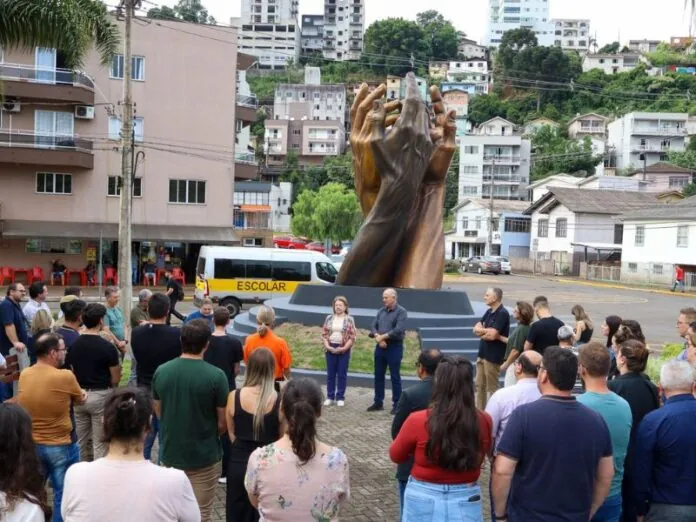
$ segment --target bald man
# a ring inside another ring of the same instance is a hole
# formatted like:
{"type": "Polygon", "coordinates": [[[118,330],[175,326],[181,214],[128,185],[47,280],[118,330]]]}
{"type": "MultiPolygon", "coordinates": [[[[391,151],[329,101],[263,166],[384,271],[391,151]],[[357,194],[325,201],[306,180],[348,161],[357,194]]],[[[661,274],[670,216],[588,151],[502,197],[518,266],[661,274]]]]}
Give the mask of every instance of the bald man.
{"type": "Polygon", "coordinates": [[[407,318],[407,310],[398,304],[398,296],[396,290],[388,287],[383,293],[382,300],[384,305],[378,312],[369,336],[376,341],[374,356],[374,369],[375,375],[374,386],[375,390],[374,403],[366,410],[370,412],[382,410],[385,394],[385,379],[387,367],[389,368],[392,387],[392,399],[393,403],[391,414],[395,414],[401,393],[400,367],[403,355],[403,342],[405,334],[405,325],[407,318]]]}

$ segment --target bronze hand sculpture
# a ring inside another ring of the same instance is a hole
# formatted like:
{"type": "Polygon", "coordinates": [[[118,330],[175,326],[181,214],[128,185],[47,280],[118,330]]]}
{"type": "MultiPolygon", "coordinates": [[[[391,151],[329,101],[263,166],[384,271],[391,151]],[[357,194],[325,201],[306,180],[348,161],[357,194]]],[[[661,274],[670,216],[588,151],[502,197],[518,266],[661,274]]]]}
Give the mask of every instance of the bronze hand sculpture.
{"type": "Polygon", "coordinates": [[[455,149],[455,133],[454,112],[445,115],[439,88],[430,88],[435,117],[433,122],[418,91],[414,76],[411,72],[407,77],[407,93],[401,114],[387,114],[400,108],[400,101],[382,105],[379,101],[387,90],[384,84],[368,95],[366,83],[362,85],[351,110],[353,127],[351,137],[356,189],[366,219],[339,273],[338,284],[370,286],[394,286],[404,288],[441,288],[444,262],[443,207],[446,175],[455,149]]]}

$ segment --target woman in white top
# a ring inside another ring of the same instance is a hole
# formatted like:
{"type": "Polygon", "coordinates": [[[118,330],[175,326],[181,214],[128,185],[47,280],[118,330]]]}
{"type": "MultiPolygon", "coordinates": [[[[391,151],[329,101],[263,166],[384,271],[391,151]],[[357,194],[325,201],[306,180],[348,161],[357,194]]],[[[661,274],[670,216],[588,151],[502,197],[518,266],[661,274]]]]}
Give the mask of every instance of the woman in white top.
{"type": "Polygon", "coordinates": [[[70,467],[66,475],[62,507],[64,522],[90,521],[109,522],[137,521],[158,522],[201,522],[200,512],[190,481],[183,471],[157,466],[143,458],[143,447],[152,416],[152,402],[147,392],[139,388],[117,388],[106,398],[104,409],[104,439],[109,445],[107,455],[93,462],[78,463],[70,467]]]}
{"type": "Polygon", "coordinates": [[[0,522],[44,522],[50,520],[51,509],[48,503],[40,464],[32,437],[32,425],[30,417],[23,408],[15,404],[1,403],[0,408],[0,468],[0,522]]]}
{"type": "Polygon", "coordinates": [[[327,364],[327,398],[323,405],[328,406],[337,401],[338,406],[344,406],[348,369],[350,358],[350,351],[355,341],[356,331],[354,320],[348,313],[348,303],[346,297],[338,296],[333,299],[333,314],[328,315],[323,326],[322,338],[327,364]]]}

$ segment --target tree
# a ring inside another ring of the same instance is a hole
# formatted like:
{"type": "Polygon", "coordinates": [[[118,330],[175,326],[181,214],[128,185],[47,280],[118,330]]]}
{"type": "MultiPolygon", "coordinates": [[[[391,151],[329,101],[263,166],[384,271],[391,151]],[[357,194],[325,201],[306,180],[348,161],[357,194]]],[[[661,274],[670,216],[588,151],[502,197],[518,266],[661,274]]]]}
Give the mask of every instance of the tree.
{"type": "Polygon", "coordinates": [[[120,44],[120,36],[118,28],[109,13],[105,4],[96,0],[0,0],[0,46],[7,49],[16,48],[32,50],[36,47],[56,48],[62,59],[64,67],[72,69],[79,68],[91,47],[95,47],[100,56],[102,64],[110,63],[113,55],[118,52],[120,44]]]}
{"type": "Polygon", "coordinates": [[[532,137],[532,146],[534,150],[534,161],[531,176],[535,181],[557,173],[581,173],[585,175],[591,175],[595,173],[595,168],[603,159],[603,155],[593,155],[591,141],[589,137],[580,142],[568,139],[563,129],[555,129],[549,126],[543,126],[532,137]]]}
{"type": "Polygon", "coordinates": [[[352,152],[347,153],[342,155],[326,157],[323,163],[323,168],[325,169],[328,182],[339,183],[348,188],[354,188],[354,179],[352,171],[352,152]]]}
{"type": "Polygon", "coordinates": [[[454,25],[436,10],[428,10],[417,14],[416,19],[418,25],[423,29],[425,36],[429,41],[431,56],[436,60],[442,60],[455,59],[458,54],[458,49],[459,35],[454,25]]]}
{"type": "Polygon", "coordinates": [[[518,54],[524,49],[538,47],[538,40],[535,34],[531,29],[525,28],[520,28],[504,32],[497,54],[497,59],[504,71],[510,72],[514,67],[514,61],[518,54]]]}
{"type": "Polygon", "coordinates": [[[364,38],[364,51],[363,60],[368,62],[369,66],[382,74],[404,75],[412,69],[410,60],[412,56],[416,65],[423,67],[428,62],[431,50],[429,42],[422,28],[415,22],[399,18],[388,18],[386,19],[378,20],[367,28],[364,38]]]}
{"type": "Polygon", "coordinates": [[[172,8],[165,6],[152,8],[147,13],[147,17],[155,19],[172,20],[178,20],[191,23],[215,25],[216,21],[215,18],[209,15],[207,10],[199,0],[179,0],[176,6],[172,8]]]}
{"type": "Polygon", "coordinates": [[[688,198],[691,197],[696,196],[696,182],[691,182],[690,184],[686,185],[683,189],[683,195],[688,198]]]}
{"type": "Polygon", "coordinates": [[[329,239],[336,243],[344,240],[353,239],[359,228],[362,217],[358,200],[354,190],[350,189],[339,183],[330,183],[321,187],[318,191],[306,190],[299,195],[293,207],[293,215],[291,225],[292,230],[295,235],[317,239],[329,239]]]}
{"type": "Polygon", "coordinates": [[[672,151],[668,153],[668,160],[671,164],[696,171],[696,152],[692,150],[686,150],[688,151],[680,152],[672,151]]]}
{"type": "Polygon", "coordinates": [[[614,54],[618,53],[620,48],[621,48],[620,42],[616,41],[609,44],[607,44],[600,48],[599,51],[600,54],[614,54]]]}

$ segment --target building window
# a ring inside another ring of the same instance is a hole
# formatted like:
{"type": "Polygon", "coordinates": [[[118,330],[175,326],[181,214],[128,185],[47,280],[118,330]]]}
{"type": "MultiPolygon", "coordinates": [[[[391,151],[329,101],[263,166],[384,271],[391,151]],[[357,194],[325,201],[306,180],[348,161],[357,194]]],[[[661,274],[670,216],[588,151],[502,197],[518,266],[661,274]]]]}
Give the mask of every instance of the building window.
{"type": "Polygon", "coordinates": [[[538,221],[538,225],[537,236],[540,237],[548,237],[548,219],[541,219],[538,221]]]}
{"type": "Polygon", "coordinates": [[[624,228],[623,224],[615,224],[614,227],[614,244],[622,244],[623,242],[623,238],[624,228]]]}
{"type": "Polygon", "coordinates": [[[477,174],[479,170],[477,165],[463,165],[462,169],[462,173],[465,174],[477,174]]]}
{"type": "Polygon", "coordinates": [[[465,196],[476,196],[478,193],[478,187],[474,186],[463,186],[462,189],[462,195],[465,196]]]}
{"type": "MultiPolygon", "coordinates": [[[[110,140],[120,140],[121,124],[121,120],[116,116],[110,116],[108,125],[109,125],[108,131],[110,140]]],[[[144,142],[144,117],[136,117],[133,121],[136,142],[144,142]]]]}
{"type": "MultiPolygon", "coordinates": [[[[121,191],[120,180],[120,176],[108,176],[107,196],[120,196],[121,191]]],[[[132,186],[133,197],[142,197],[142,178],[134,178],[132,186]]]]}
{"type": "Polygon", "coordinates": [[[462,219],[462,228],[463,230],[467,230],[469,227],[469,221],[467,217],[466,217],[462,219]]]}
{"type": "Polygon", "coordinates": [[[663,265],[661,264],[653,264],[653,269],[652,271],[654,275],[663,275],[663,265]]]}
{"type": "Polygon", "coordinates": [[[685,187],[685,186],[689,184],[689,178],[680,176],[669,176],[669,189],[681,189],[685,187]]]}
{"type": "Polygon", "coordinates": [[[530,233],[531,229],[531,222],[529,219],[511,218],[506,218],[504,224],[504,232],[530,233]]]}
{"type": "Polygon", "coordinates": [[[556,220],[556,234],[555,234],[557,238],[566,238],[567,236],[567,219],[565,218],[560,218],[556,220]]]}
{"type": "Polygon", "coordinates": [[[491,228],[495,231],[499,230],[500,226],[500,223],[499,218],[493,218],[491,224],[492,224],[491,228]]]}
{"type": "Polygon", "coordinates": [[[645,240],[645,226],[643,225],[638,225],[636,226],[635,235],[634,246],[639,247],[640,247],[644,246],[645,240]]]}
{"type": "Polygon", "coordinates": [[[688,247],[688,243],[689,225],[679,225],[677,231],[677,247],[688,247]]]}
{"type": "Polygon", "coordinates": [[[205,204],[206,181],[171,179],[169,181],[169,202],[172,203],[199,204],[205,204]]]}
{"type": "Polygon", "coordinates": [[[72,183],[71,174],[54,173],[46,172],[40,172],[36,174],[36,192],[46,194],[60,194],[67,195],[72,194],[72,183]]]}
{"type": "Polygon", "coordinates": [[[475,220],[475,228],[476,230],[480,230],[481,228],[481,217],[476,217],[475,220]]]}
{"type": "Polygon", "coordinates": [[[73,239],[27,239],[25,243],[25,251],[28,253],[41,253],[78,255],[82,253],[82,241],[73,239]]]}
{"type": "Polygon", "coordinates": [[[478,146],[465,146],[464,149],[464,154],[478,154],[478,146]]]}
{"type": "MultiPolygon", "coordinates": [[[[110,75],[111,79],[123,79],[124,75],[124,57],[121,53],[112,57],[112,61],[110,75]]],[[[144,81],[144,56],[132,56],[132,62],[131,79],[139,81],[144,81]]]]}
{"type": "Polygon", "coordinates": [[[628,271],[631,273],[637,273],[637,263],[628,263],[628,271]]]}

